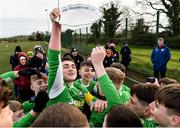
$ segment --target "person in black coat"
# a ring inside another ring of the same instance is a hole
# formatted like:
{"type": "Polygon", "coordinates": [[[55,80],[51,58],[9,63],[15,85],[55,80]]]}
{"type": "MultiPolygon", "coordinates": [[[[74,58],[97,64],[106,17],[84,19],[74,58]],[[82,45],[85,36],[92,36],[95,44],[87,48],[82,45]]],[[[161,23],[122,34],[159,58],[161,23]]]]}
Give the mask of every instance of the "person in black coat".
{"type": "Polygon", "coordinates": [[[80,63],[84,60],[82,56],[79,54],[77,49],[76,48],[72,48],[71,51],[72,58],[74,61],[77,67],[77,70],[81,69],[80,68],[80,63]]]}
{"type": "Polygon", "coordinates": [[[30,67],[38,69],[39,71],[47,74],[46,68],[47,66],[47,60],[46,55],[42,47],[40,46],[35,46],[34,51],[35,49],[35,55],[29,60],[28,65],[30,67]]]}
{"type": "Polygon", "coordinates": [[[105,47],[106,49],[106,55],[103,62],[104,67],[110,67],[110,66],[113,62],[117,62],[117,60],[114,55],[113,50],[115,48],[111,47],[105,47]]]}
{"type": "Polygon", "coordinates": [[[14,54],[10,56],[10,60],[9,61],[12,67],[12,72],[16,66],[19,65],[18,53],[21,52],[22,52],[21,47],[20,46],[16,46],[15,51],[14,49],[14,54]]]}
{"type": "Polygon", "coordinates": [[[122,55],[121,59],[121,63],[126,67],[126,71],[129,64],[131,61],[131,55],[130,57],[131,51],[129,47],[128,48],[128,43],[124,43],[124,46],[121,48],[120,53],[122,55]]]}

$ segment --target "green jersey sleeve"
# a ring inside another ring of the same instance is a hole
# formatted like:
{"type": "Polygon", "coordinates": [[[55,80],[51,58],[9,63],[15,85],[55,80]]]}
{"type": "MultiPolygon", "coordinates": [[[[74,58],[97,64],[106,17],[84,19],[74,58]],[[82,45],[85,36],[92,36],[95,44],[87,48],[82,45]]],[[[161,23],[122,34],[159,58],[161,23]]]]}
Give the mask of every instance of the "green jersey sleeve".
{"type": "Polygon", "coordinates": [[[107,101],[109,105],[112,105],[122,103],[121,97],[119,96],[118,92],[113,84],[113,83],[109,78],[107,74],[106,74],[102,76],[98,79],[98,81],[105,95],[107,101]]]}
{"type": "Polygon", "coordinates": [[[25,103],[24,101],[22,105],[23,107],[23,111],[25,114],[29,112],[34,106],[34,102],[25,101],[25,103]]]}
{"type": "Polygon", "coordinates": [[[33,116],[29,113],[27,114],[23,117],[17,121],[13,123],[13,127],[15,128],[16,127],[30,127],[36,118],[36,117],[33,116]]]}
{"type": "Polygon", "coordinates": [[[61,60],[61,56],[60,51],[56,51],[51,49],[48,49],[48,62],[49,66],[48,81],[48,90],[49,98],[52,99],[57,97],[64,91],[65,87],[63,84],[64,84],[63,78],[62,67],[61,60]]]}
{"type": "Polygon", "coordinates": [[[0,79],[1,78],[8,82],[14,80],[16,78],[13,71],[9,71],[9,72],[4,73],[0,75],[0,79]]]}

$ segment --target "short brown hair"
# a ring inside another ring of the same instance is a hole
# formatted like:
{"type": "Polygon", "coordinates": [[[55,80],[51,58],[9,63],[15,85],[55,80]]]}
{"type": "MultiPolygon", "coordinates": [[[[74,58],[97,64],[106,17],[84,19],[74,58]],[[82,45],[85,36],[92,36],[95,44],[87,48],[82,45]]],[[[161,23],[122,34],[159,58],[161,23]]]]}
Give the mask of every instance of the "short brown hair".
{"type": "Polygon", "coordinates": [[[94,70],[94,68],[91,61],[89,60],[85,60],[80,63],[80,67],[85,67],[83,66],[92,67],[94,70]]]}
{"type": "Polygon", "coordinates": [[[23,109],[22,105],[19,101],[15,100],[9,100],[9,108],[14,112],[18,111],[22,109],[23,109]]]}
{"type": "Polygon", "coordinates": [[[166,107],[167,108],[172,110],[179,115],[180,115],[180,86],[176,86],[170,85],[169,86],[165,86],[160,89],[156,94],[155,97],[155,101],[156,101],[160,104],[166,107]]]}
{"type": "Polygon", "coordinates": [[[158,41],[163,41],[164,43],[164,38],[160,37],[159,36],[158,41]]]}
{"type": "Polygon", "coordinates": [[[9,89],[5,80],[2,80],[0,77],[0,111],[1,113],[1,109],[7,106],[8,105],[8,101],[11,97],[13,93],[12,94],[12,90],[9,89]]]}
{"type": "Polygon", "coordinates": [[[166,85],[178,83],[176,80],[171,78],[166,77],[164,78],[160,78],[159,81],[158,81],[161,86],[165,86],[166,85]]]}
{"type": "Polygon", "coordinates": [[[77,108],[72,105],[63,103],[58,103],[60,104],[56,104],[49,107],[44,110],[35,121],[32,126],[33,127],[88,127],[88,122],[86,116],[77,108]]]}
{"type": "Polygon", "coordinates": [[[107,115],[106,120],[106,127],[142,127],[141,121],[140,120],[138,116],[131,110],[124,105],[119,105],[115,106],[111,109],[107,115]]]}
{"type": "Polygon", "coordinates": [[[156,85],[151,83],[141,83],[139,84],[135,84],[131,91],[131,96],[133,96],[135,94],[139,100],[143,101],[149,104],[150,103],[154,101],[155,97],[155,94],[158,90],[160,88],[156,85]]]}
{"type": "Polygon", "coordinates": [[[65,61],[73,61],[71,62],[75,63],[73,59],[69,57],[64,57],[62,58],[62,62],[65,61]]]}
{"type": "MultiPolygon", "coordinates": [[[[124,73],[120,70],[116,68],[112,67],[107,67],[106,69],[105,67],[106,73],[107,73],[109,77],[115,85],[121,85],[123,81],[125,78],[125,73],[124,73]]],[[[118,86],[117,88],[119,88],[118,86]]]]}
{"type": "Polygon", "coordinates": [[[126,69],[124,65],[120,63],[114,62],[110,65],[110,67],[114,67],[118,69],[120,69],[124,74],[126,71],[126,69]]]}
{"type": "Polygon", "coordinates": [[[40,77],[37,75],[31,75],[31,80],[30,78],[31,84],[34,80],[35,81],[39,79],[42,79],[47,80],[48,78],[46,74],[41,72],[40,73],[40,77]]]}

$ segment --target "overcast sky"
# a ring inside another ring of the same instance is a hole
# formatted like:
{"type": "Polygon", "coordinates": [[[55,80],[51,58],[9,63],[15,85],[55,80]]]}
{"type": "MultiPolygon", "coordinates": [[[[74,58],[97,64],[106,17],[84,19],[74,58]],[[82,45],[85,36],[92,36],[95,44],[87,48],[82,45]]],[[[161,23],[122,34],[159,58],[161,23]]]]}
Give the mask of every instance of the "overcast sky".
{"type": "MultiPolygon", "coordinates": [[[[54,7],[58,7],[58,1],[56,0],[0,0],[0,38],[5,37],[13,36],[15,35],[30,34],[35,31],[39,30],[40,31],[44,31],[48,30],[47,15],[54,7]],[[47,11],[49,12],[45,12],[45,9],[49,10],[47,11]]],[[[111,0],[59,0],[60,6],[60,8],[70,4],[79,4],[77,3],[84,4],[88,4],[93,6],[97,8],[101,6],[102,4],[107,2],[111,0]]],[[[135,6],[135,0],[121,0],[122,5],[125,6],[129,6],[132,8],[136,7],[135,6]]],[[[49,21],[49,25],[51,29],[51,24],[49,21]]]]}

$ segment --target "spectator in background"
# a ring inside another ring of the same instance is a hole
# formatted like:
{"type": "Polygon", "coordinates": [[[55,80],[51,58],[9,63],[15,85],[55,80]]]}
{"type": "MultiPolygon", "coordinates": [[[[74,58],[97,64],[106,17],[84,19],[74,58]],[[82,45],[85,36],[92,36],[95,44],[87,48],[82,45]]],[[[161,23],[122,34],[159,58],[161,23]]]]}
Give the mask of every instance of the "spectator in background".
{"type": "Polygon", "coordinates": [[[34,55],[33,51],[30,49],[27,51],[28,60],[30,60],[34,55]]]}
{"type": "Polygon", "coordinates": [[[14,70],[15,67],[19,64],[18,57],[18,53],[21,52],[22,52],[21,47],[20,46],[16,46],[14,53],[15,52],[14,54],[10,56],[10,61],[9,61],[12,66],[12,70],[14,70]]]}
{"type": "Polygon", "coordinates": [[[35,53],[35,54],[29,61],[29,67],[35,68],[39,70],[39,71],[47,74],[48,70],[48,65],[46,55],[42,47],[43,46],[37,45],[34,47],[35,53]]]}
{"type": "MultiPolygon", "coordinates": [[[[11,55],[10,58],[10,63],[12,67],[12,72],[16,66],[19,65],[18,53],[22,52],[21,47],[20,46],[16,46],[15,50],[14,53],[15,51],[14,55],[11,55]]],[[[13,88],[14,90],[15,98],[18,99],[19,95],[19,93],[17,85],[14,84],[13,88]]]]}
{"type": "Polygon", "coordinates": [[[78,71],[80,68],[80,63],[84,60],[82,56],[79,54],[77,49],[76,48],[72,48],[71,50],[72,58],[74,61],[76,65],[78,71]]]}
{"type": "Polygon", "coordinates": [[[119,60],[119,54],[117,50],[116,52],[115,45],[116,44],[112,43],[108,46],[112,49],[113,53],[113,55],[117,63],[119,60]]]}
{"type": "MultiPolygon", "coordinates": [[[[20,100],[23,102],[27,100],[33,95],[31,90],[30,87],[30,76],[21,76],[19,77],[14,80],[13,79],[14,86],[17,86],[19,95],[20,100]]],[[[29,68],[27,62],[27,57],[26,53],[22,52],[21,51],[18,55],[18,57],[19,65],[14,68],[14,71],[19,71],[24,70],[29,68]]]]}
{"type": "Polygon", "coordinates": [[[159,78],[159,73],[160,71],[161,78],[165,77],[166,72],[167,68],[167,64],[171,57],[170,51],[168,47],[164,44],[164,40],[163,38],[159,38],[158,41],[158,46],[153,49],[151,56],[151,60],[153,64],[154,76],[154,77],[159,78]]]}
{"type": "Polygon", "coordinates": [[[113,62],[117,62],[117,61],[114,57],[113,48],[114,50],[114,48],[107,46],[109,47],[105,47],[106,49],[106,55],[103,62],[104,67],[110,67],[110,66],[113,62]]]}
{"type": "Polygon", "coordinates": [[[125,67],[127,72],[127,68],[128,66],[131,61],[131,55],[130,57],[131,51],[129,47],[128,48],[128,44],[129,43],[125,42],[123,47],[121,48],[120,53],[122,55],[121,62],[125,67]]]}

